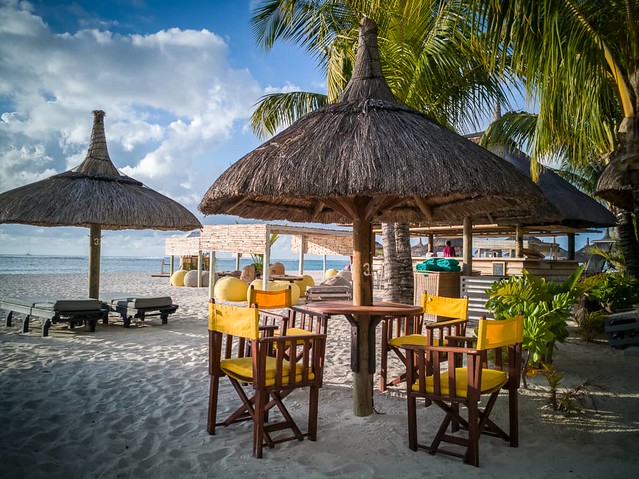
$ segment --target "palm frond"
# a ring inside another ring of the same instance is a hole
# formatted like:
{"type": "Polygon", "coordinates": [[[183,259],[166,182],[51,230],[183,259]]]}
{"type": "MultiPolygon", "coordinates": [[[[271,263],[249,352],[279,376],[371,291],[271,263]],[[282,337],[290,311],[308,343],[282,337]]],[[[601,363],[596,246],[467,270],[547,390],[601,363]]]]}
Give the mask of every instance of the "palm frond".
{"type": "Polygon", "coordinates": [[[251,116],[250,123],[254,133],[262,139],[275,134],[278,130],[291,124],[298,119],[310,112],[320,108],[328,103],[326,95],[309,92],[289,92],[285,93],[278,93],[262,96],[257,104],[257,108],[251,116]]]}

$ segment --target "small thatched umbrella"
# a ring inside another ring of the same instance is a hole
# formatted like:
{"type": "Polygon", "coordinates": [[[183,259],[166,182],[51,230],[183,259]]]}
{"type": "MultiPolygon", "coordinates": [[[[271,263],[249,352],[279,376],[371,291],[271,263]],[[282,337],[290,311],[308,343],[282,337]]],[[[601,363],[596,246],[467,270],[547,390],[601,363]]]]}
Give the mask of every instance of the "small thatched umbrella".
{"type": "Polygon", "coordinates": [[[197,218],[187,209],[173,200],[145,186],[140,182],[119,172],[113,164],[108,153],[104,129],[104,111],[94,111],[94,121],[90,144],[86,158],[78,167],[43,180],[14,189],[0,194],[0,223],[14,223],[44,226],[77,226],[90,227],[89,285],[89,297],[98,298],[99,289],[101,230],[140,229],[179,230],[189,230],[203,227],[197,218]]]}
{"type": "Polygon", "coordinates": [[[215,181],[202,199],[199,208],[204,214],[231,214],[249,218],[318,223],[353,224],[353,301],[355,305],[372,305],[372,222],[442,223],[459,222],[465,217],[487,212],[530,207],[544,200],[537,187],[514,167],[491,153],[445,128],[414,109],[398,104],[383,77],[377,49],[377,27],[372,20],[365,18],[361,21],[356,63],[351,80],[337,102],[308,114],[236,162],[215,181]]]}
{"type": "Polygon", "coordinates": [[[629,177],[616,168],[608,164],[598,181],[596,187],[596,194],[617,207],[627,211],[633,211],[634,206],[633,203],[632,189],[629,177]]]}

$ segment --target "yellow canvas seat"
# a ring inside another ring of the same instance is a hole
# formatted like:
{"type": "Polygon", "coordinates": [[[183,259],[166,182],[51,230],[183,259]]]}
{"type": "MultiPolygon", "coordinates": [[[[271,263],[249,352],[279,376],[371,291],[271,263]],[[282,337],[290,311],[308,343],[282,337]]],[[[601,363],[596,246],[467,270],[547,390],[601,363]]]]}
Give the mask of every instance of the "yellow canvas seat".
{"type": "Polygon", "coordinates": [[[215,434],[216,426],[228,426],[238,421],[252,420],[254,425],[253,450],[255,457],[261,458],[264,445],[271,448],[277,443],[306,437],[316,441],[319,391],[322,385],[326,335],[317,334],[272,336],[261,334],[257,307],[241,307],[215,304],[214,300],[210,300],[209,311],[209,364],[210,384],[207,429],[210,434],[215,434]],[[309,387],[309,404],[307,433],[302,432],[285,406],[283,400],[292,390],[309,387]],[[225,421],[217,422],[217,407],[219,395],[220,378],[227,376],[241,400],[241,405],[225,421]],[[269,412],[274,408],[280,412],[281,420],[274,422],[269,420],[269,412]],[[274,437],[273,433],[289,429],[293,435],[274,437]],[[288,347],[301,352],[289,358],[285,353],[288,347]],[[253,389],[251,398],[245,389],[253,389]]]}
{"type": "Polygon", "coordinates": [[[438,452],[463,458],[464,462],[479,466],[479,436],[483,434],[499,437],[514,447],[518,447],[518,392],[521,368],[521,345],[523,338],[523,315],[503,320],[480,319],[476,338],[449,337],[449,346],[415,345],[404,345],[406,353],[407,400],[409,447],[413,450],[423,448],[432,454],[438,452]],[[431,445],[427,446],[418,443],[416,401],[419,397],[425,399],[427,407],[434,403],[446,413],[431,445]],[[508,434],[488,417],[502,388],[507,390],[509,398],[509,429],[508,434]],[[483,394],[489,396],[483,411],[477,407],[483,394]],[[462,450],[440,447],[441,442],[461,446],[462,450]],[[460,405],[465,405],[467,412],[466,419],[460,413],[460,405]],[[494,351],[492,365],[488,360],[490,350],[494,351]],[[503,354],[502,348],[507,348],[507,354],[503,354]],[[464,431],[459,433],[460,424],[464,431]]]}
{"type": "Polygon", "coordinates": [[[468,299],[429,295],[424,292],[421,303],[424,313],[404,318],[385,318],[382,326],[381,359],[379,389],[384,392],[389,385],[396,385],[405,380],[405,373],[389,381],[388,376],[388,353],[392,350],[405,366],[407,364],[405,354],[402,349],[405,345],[447,345],[446,336],[461,336],[465,334],[468,317],[468,299]],[[433,317],[433,321],[426,320],[433,317]]]}

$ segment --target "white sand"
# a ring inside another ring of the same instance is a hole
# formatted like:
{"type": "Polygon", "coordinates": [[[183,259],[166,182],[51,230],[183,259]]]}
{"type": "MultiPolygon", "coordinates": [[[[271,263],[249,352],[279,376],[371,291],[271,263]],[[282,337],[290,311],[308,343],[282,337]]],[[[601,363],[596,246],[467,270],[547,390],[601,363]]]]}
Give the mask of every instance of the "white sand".
{"type": "MultiPolygon", "coordinates": [[[[349,333],[346,321],[336,317],[330,325],[325,382],[321,391],[318,441],[287,442],[265,452],[264,460],[251,458],[252,431],[249,422],[220,429],[215,437],[205,431],[208,387],[207,362],[207,288],[171,288],[166,278],[153,278],[140,274],[103,274],[101,291],[128,291],[152,295],[170,295],[180,307],[165,326],[155,317],[126,330],[115,316],[109,325],[99,324],[95,333],[66,329],[64,324],[52,326],[49,337],[41,338],[37,321],[28,334],[21,334],[19,321],[11,327],[0,325],[0,478],[102,478],[281,477],[310,478],[315,477],[378,478],[455,477],[562,478],[637,477],[639,466],[639,359],[609,347],[604,340],[590,345],[572,336],[556,353],[556,366],[564,375],[562,387],[574,387],[588,379],[604,376],[608,390],[592,392],[597,410],[589,400],[584,414],[566,415],[543,409],[548,397],[548,384],[542,377],[531,378],[529,388],[520,390],[520,448],[510,448],[498,439],[483,437],[480,442],[480,469],[475,469],[454,458],[407,449],[406,408],[401,389],[375,394],[375,408],[381,413],[360,419],[352,414],[349,333]]],[[[0,296],[21,295],[82,296],[86,289],[86,275],[11,276],[0,275],[0,296]]],[[[425,442],[433,436],[442,414],[435,406],[419,410],[420,441],[425,442]]],[[[290,409],[303,426],[307,395],[297,392],[289,397],[290,409]]],[[[221,414],[237,406],[236,395],[227,381],[222,381],[221,414]]],[[[498,421],[504,419],[506,401],[502,396],[493,414],[498,421]]]]}

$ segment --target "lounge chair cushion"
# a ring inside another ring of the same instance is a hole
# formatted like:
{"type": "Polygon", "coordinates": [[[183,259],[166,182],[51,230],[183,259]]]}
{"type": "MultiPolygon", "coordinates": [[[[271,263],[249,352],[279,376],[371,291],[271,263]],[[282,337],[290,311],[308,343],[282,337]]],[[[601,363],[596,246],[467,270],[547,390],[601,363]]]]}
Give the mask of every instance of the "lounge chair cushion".
{"type": "Polygon", "coordinates": [[[34,296],[26,296],[22,297],[12,297],[2,298],[2,302],[8,305],[12,304],[25,307],[32,307],[36,304],[41,303],[45,303],[50,301],[48,297],[34,296]]]}
{"type": "Polygon", "coordinates": [[[96,299],[87,298],[85,299],[70,299],[52,300],[42,303],[36,303],[33,307],[45,309],[51,309],[55,311],[62,311],[66,312],[77,311],[82,311],[101,310],[101,302],[96,299]]]}
{"type": "Polygon", "coordinates": [[[15,304],[20,306],[29,307],[54,311],[70,312],[75,311],[84,311],[97,310],[101,309],[101,304],[99,300],[90,298],[80,299],[62,299],[56,300],[44,297],[20,297],[18,298],[7,298],[3,299],[4,302],[10,304],[15,304]]]}
{"type": "Polygon", "coordinates": [[[154,308],[159,308],[173,305],[172,304],[172,298],[167,296],[159,297],[147,297],[122,294],[124,295],[110,295],[110,301],[113,306],[123,308],[125,307],[131,309],[154,308]]]}

